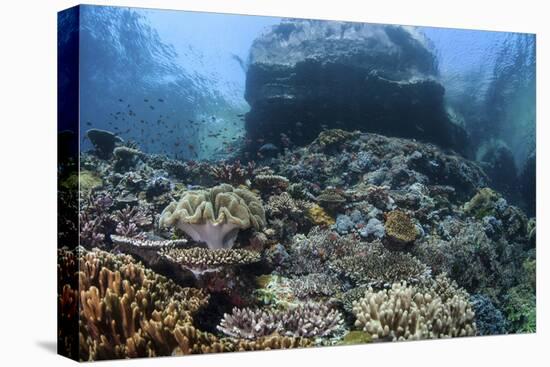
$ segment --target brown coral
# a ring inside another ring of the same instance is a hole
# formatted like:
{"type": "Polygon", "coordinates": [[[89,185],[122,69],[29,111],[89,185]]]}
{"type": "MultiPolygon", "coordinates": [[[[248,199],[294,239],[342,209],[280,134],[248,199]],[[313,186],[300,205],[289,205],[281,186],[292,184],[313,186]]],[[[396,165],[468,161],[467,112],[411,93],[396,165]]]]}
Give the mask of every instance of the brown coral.
{"type": "Polygon", "coordinates": [[[194,330],[192,315],[208,302],[208,297],[201,290],[190,288],[183,288],[135,262],[129,255],[114,255],[97,250],[80,255],[79,287],[80,291],[80,360],[91,360],[169,355],[179,352],[184,353],[198,353],[223,349],[214,336],[194,330]]]}
{"type": "Polygon", "coordinates": [[[417,236],[417,229],[411,217],[406,213],[400,210],[393,210],[386,215],[385,228],[386,236],[390,244],[399,246],[402,245],[406,245],[414,242],[417,236]]]}

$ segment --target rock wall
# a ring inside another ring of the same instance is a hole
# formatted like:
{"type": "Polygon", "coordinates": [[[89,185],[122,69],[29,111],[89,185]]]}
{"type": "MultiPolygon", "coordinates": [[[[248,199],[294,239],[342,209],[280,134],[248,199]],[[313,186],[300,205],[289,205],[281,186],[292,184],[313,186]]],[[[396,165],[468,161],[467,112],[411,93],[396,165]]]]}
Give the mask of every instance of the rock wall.
{"type": "Polygon", "coordinates": [[[466,132],[460,127],[452,123],[445,111],[443,100],[445,89],[437,80],[437,61],[422,39],[406,28],[397,26],[329,21],[299,20],[285,20],[254,41],[250,53],[245,96],[252,109],[246,116],[247,150],[253,152],[267,142],[280,147],[290,142],[299,145],[309,144],[323,129],[338,128],[379,133],[392,136],[415,138],[464,152],[466,143],[466,132]]]}

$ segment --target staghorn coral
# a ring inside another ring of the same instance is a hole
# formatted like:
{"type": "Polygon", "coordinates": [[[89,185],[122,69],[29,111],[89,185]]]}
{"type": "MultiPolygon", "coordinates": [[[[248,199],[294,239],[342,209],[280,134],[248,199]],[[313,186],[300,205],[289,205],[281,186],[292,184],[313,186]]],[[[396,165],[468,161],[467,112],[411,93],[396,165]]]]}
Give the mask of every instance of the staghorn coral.
{"type": "Polygon", "coordinates": [[[240,309],[234,308],[231,314],[225,314],[218,327],[219,330],[229,336],[237,338],[254,339],[275,334],[294,337],[309,337],[328,336],[336,334],[342,331],[343,327],[343,320],[340,313],[323,305],[312,303],[307,303],[289,307],[287,310],[274,310],[270,309],[262,310],[253,310],[249,308],[240,309]]]}
{"type": "Polygon", "coordinates": [[[431,270],[423,263],[418,260],[410,254],[398,251],[391,251],[387,249],[378,241],[368,245],[363,252],[350,254],[344,257],[340,257],[329,263],[330,268],[337,273],[345,276],[357,284],[375,287],[387,287],[396,282],[405,281],[409,283],[417,283],[429,278],[431,275],[431,270]]]}
{"type": "Polygon", "coordinates": [[[261,257],[259,252],[242,249],[212,249],[198,248],[185,249],[168,247],[170,248],[162,248],[159,252],[160,255],[186,268],[191,270],[195,273],[199,273],[216,269],[223,266],[242,265],[253,263],[260,261],[261,257]]]}
{"type": "Polygon", "coordinates": [[[431,286],[409,286],[406,282],[394,283],[390,289],[381,290],[377,292],[369,288],[362,299],[354,303],[353,311],[357,319],[354,325],[367,333],[375,340],[386,339],[394,341],[401,340],[413,340],[451,337],[472,336],[476,334],[476,326],[474,320],[474,313],[465,292],[457,288],[452,284],[448,287],[444,287],[445,293],[438,284],[437,278],[431,286]]]}
{"type": "Polygon", "coordinates": [[[88,252],[82,250],[79,258],[80,320],[79,334],[80,344],[80,359],[84,361],[104,359],[143,357],[170,355],[179,352],[183,354],[224,350],[222,346],[215,336],[194,330],[192,315],[208,303],[208,296],[198,289],[181,287],[135,262],[130,256],[110,254],[99,250],[88,252]]]}
{"type": "Polygon", "coordinates": [[[386,237],[392,245],[406,245],[414,242],[417,236],[417,230],[411,216],[400,210],[394,210],[386,214],[385,226],[386,237]]]}
{"type": "Polygon", "coordinates": [[[195,241],[204,242],[212,249],[231,248],[240,229],[254,228],[259,229],[265,225],[265,213],[260,199],[251,192],[245,189],[235,189],[231,185],[223,184],[207,190],[192,190],[184,192],[179,202],[173,202],[163,210],[159,223],[160,227],[176,227],[182,230],[192,237],[195,241]]]}

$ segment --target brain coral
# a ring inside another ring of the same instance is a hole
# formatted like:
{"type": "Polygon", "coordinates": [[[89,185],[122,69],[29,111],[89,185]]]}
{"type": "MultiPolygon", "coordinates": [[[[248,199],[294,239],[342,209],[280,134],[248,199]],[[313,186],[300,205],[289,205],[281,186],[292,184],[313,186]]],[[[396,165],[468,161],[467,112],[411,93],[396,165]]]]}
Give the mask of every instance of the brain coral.
{"type": "Polygon", "coordinates": [[[206,190],[192,190],[184,192],[179,202],[173,202],[166,207],[162,213],[159,223],[161,227],[170,227],[174,226],[182,230],[192,237],[195,241],[204,242],[212,249],[231,248],[240,229],[246,229],[252,227],[259,229],[265,225],[265,213],[260,199],[254,194],[248,190],[235,188],[227,184],[223,184],[206,190]]]}

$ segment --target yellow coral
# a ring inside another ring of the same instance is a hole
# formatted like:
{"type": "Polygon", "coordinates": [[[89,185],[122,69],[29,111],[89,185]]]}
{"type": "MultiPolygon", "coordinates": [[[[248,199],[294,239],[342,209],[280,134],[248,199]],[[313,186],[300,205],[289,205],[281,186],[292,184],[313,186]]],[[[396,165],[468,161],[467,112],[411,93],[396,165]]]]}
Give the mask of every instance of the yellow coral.
{"type": "Polygon", "coordinates": [[[413,242],[416,238],[417,234],[417,230],[415,225],[410,216],[406,213],[402,211],[398,210],[394,210],[386,215],[385,230],[388,238],[400,244],[405,244],[413,242]]]}
{"type": "Polygon", "coordinates": [[[318,205],[314,204],[308,209],[307,213],[309,217],[313,222],[314,224],[319,225],[324,225],[329,226],[335,223],[335,220],[322,208],[318,205]]]}

